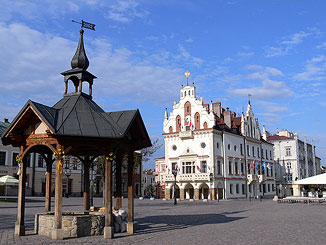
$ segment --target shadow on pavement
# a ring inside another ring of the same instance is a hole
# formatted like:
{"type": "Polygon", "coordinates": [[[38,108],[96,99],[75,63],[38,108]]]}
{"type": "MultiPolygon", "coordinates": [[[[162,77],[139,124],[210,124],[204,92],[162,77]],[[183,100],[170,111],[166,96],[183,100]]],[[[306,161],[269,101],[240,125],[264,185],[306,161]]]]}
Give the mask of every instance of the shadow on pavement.
{"type": "Polygon", "coordinates": [[[242,219],[247,217],[229,217],[225,215],[235,214],[247,211],[246,210],[242,211],[229,212],[218,214],[200,214],[178,215],[169,215],[149,216],[142,218],[138,218],[136,226],[136,235],[146,234],[151,233],[161,232],[179,229],[184,229],[190,227],[211,224],[217,224],[226,223],[242,219]]]}

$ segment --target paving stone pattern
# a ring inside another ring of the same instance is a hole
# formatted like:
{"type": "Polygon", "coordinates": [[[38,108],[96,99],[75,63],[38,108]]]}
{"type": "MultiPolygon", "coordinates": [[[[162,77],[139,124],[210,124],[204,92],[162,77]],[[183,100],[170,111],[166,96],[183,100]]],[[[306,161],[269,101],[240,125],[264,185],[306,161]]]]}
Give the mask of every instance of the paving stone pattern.
{"type": "MultiPolygon", "coordinates": [[[[270,200],[265,200],[261,202],[254,200],[250,202],[246,200],[214,201],[203,202],[199,201],[192,202],[186,201],[179,202],[177,206],[173,206],[173,201],[153,200],[135,200],[135,212],[136,234],[132,235],[122,234],[115,234],[115,238],[111,240],[106,240],[101,236],[95,236],[67,239],[60,241],[54,241],[47,237],[34,234],[34,217],[35,213],[44,211],[44,198],[32,198],[26,199],[26,215],[25,220],[27,235],[22,237],[14,237],[14,224],[16,219],[17,203],[0,203],[0,244],[156,244],[279,244],[326,244],[325,236],[326,204],[302,204],[298,203],[288,204],[279,204],[270,200]]],[[[63,210],[69,211],[76,210],[82,210],[82,198],[63,198],[63,210]]],[[[94,201],[96,206],[101,206],[103,200],[97,197],[94,201]]],[[[123,199],[123,207],[127,207],[127,199],[123,199]]]]}

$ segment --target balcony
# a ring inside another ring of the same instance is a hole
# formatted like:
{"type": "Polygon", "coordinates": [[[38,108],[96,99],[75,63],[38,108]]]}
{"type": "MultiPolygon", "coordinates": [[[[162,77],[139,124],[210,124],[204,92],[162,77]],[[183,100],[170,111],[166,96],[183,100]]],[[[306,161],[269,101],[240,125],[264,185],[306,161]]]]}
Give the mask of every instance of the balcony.
{"type": "Polygon", "coordinates": [[[183,131],[179,132],[179,138],[184,139],[192,138],[194,137],[193,135],[193,131],[191,130],[186,130],[188,131],[183,131]]]}
{"type": "MultiPolygon", "coordinates": [[[[176,180],[177,178],[177,182],[187,182],[204,181],[210,181],[210,178],[209,173],[197,173],[193,174],[178,174],[176,180]]],[[[174,177],[173,174],[165,174],[164,177],[164,181],[166,182],[170,182],[174,181],[174,177]]]]}
{"type": "Polygon", "coordinates": [[[259,181],[260,184],[266,181],[266,176],[264,175],[258,175],[259,181]]]}
{"type": "Polygon", "coordinates": [[[250,184],[255,181],[258,181],[257,175],[252,174],[248,174],[247,176],[248,182],[248,184],[250,184]]]}

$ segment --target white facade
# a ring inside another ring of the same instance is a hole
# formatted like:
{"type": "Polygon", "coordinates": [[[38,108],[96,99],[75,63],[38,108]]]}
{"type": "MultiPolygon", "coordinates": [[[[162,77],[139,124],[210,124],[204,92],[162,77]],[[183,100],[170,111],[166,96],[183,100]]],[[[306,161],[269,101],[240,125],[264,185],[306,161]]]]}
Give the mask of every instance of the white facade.
{"type": "Polygon", "coordinates": [[[274,135],[263,136],[270,142],[274,144],[274,158],[275,162],[279,163],[279,169],[277,170],[277,174],[276,179],[279,184],[288,185],[287,195],[293,195],[292,182],[294,181],[314,176],[321,173],[320,158],[316,157],[314,142],[308,143],[305,136],[303,142],[297,134],[293,134],[293,133],[286,130],[283,130],[274,135]]]}
{"type": "Polygon", "coordinates": [[[172,111],[169,116],[166,110],[163,125],[165,144],[165,160],[162,164],[166,165],[165,171],[160,180],[165,184],[165,194],[167,198],[171,198],[171,190],[174,183],[174,177],[171,169],[178,169],[177,180],[177,194],[182,199],[199,199],[234,198],[255,197],[261,195],[273,195],[275,186],[273,166],[273,145],[261,139],[261,135],[258,122],[255,118],[249,102],[246,113],[237,117],[235,113],[221,107],[221,103],[204,104],[202,99],[196,100],[196,88],[192,86],[187,86],[181,89],[179,103],[174,103],[172,111]],[[263,163],[271,169],[262,167],[263,163]]]}

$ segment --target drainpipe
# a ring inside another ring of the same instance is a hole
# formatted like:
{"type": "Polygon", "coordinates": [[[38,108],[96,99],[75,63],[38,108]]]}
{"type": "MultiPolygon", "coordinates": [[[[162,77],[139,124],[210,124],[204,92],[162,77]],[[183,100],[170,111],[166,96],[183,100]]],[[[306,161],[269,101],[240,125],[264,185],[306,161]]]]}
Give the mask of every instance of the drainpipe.
{"type": "Polygon", "coordinates": [[[223,165],[224,169],[224,199],[228,199],[226,197],[226,189],[227,191],[226,182],[226,164],[227,162],[225,149],[224,142],[225,142],[224,137],[224,130],[222,130],[222,142],[221,147],[223,147],[223,151],[221,152],[223,152],[224,166],[223,165]]]}
{"type": "Polygon", "coordinates": [[[247,163],[246,146],[246,138],[247,137],[243,136],[244,144],[244,149],[243,151],[245,159],[245,166],[246,182],[246,200],[248,197],[248,172],[247,165],[248,167],[247,163]]]}

